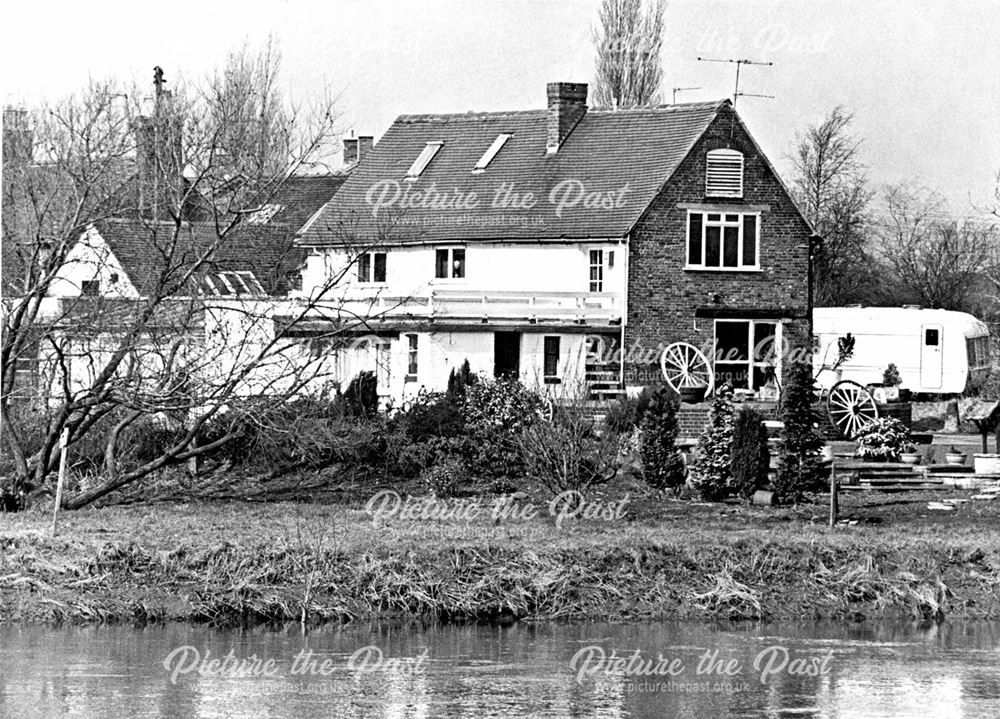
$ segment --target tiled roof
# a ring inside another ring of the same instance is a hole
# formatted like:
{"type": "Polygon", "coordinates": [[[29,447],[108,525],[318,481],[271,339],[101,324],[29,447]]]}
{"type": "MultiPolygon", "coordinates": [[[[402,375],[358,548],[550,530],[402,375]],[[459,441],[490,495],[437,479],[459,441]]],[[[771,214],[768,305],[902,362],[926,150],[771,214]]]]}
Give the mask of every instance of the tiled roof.
{"type": "Polygon", "coordinates": [[[288,291],[288,278],[302,262],[302,251],[292,246],[293,231],[288,225],[241,226],[220,241],[214,223],[183,223],[179,230],[170,222],[111,219],[95,223],[95,227],[117,258],[134,285],[144,294],[169,265],[176,269],[170,278],[176,281],[206,249],[216,246],[210,258],[200,269],[199,273],[227,271],[252,271],[268,293],[281,294],[288,291]],[[175,231],[177,235],[176,249],[171,249],[175,231]]]}
{"type": "Polygon", "coordinates": [[[348,177],[348,174],[325,174],[321,175],[299,175],[286,178],[268,200],[268,204],[278,205],[278,210],[273,214],[266,224],[283,224],[297,231],[323,206],[331,199],[348,177]]]}
{"type": "Polygon", "coordinates": [[[300,232],[300,241],[305,245],[380,240],[393,243],[480,239],[538,239],[620,237],[628,233],[726,101],[617,111],[589,110],[555,154],[546,153],[548,110],[534,111],[400,116],[344,183],[331,202],[300,232]],[[404,180],[408,169],[429,141],[444,144],[416,181],[404,180]],[[472,173],[477,161],[502,132],[512,135],[482,173],[472,173]],[[524,202],[529,192],[533,206],[515,207],[515,196],[524,202]],[[402,197],[409,197],[408,206],[402,206],[402,197]]]}

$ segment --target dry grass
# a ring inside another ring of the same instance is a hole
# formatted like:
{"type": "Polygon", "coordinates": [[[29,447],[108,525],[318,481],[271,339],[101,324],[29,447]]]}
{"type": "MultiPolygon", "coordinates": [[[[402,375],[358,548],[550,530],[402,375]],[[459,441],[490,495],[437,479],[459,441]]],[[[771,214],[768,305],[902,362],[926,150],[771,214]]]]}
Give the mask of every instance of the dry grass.
{"type": "Polygon", "coordinates": [[[961,523],[839,527],[832,530],[811,519],[813,510],[771,510],[660,500],[662,507],[655,519],[639,511],[619,521],[567,521],[559,530],[548,516],[522,520],[426,521],[389,519],[376,526],[360,506],[226,503],[137,506],[99,509],[63,515],[58,539],[48,538],[49,515],[39,511],[0,516],[0,616],[9,620],[76,621],[187,619],[225,623],[266,620],[314,622],[376,616],[421,616],[437,618],[682,618],[907,616],[933,620],[943,615],[1000,616],[1000,533],[961,523]]]}

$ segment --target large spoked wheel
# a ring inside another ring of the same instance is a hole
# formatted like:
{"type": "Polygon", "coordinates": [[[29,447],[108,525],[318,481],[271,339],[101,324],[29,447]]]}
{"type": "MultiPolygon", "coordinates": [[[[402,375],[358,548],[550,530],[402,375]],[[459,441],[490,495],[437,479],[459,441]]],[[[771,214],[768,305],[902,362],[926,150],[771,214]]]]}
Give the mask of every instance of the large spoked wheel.
{"type": "Polygon", "coordinates": [[[831,388],[827,401],[828,414],[832,422],[840,431],[843,436],[853,440],[861,429],[878,419],[878,409],[873,397],[865,388],[856,382],[846,380],[837,383],[831,388]]]}
{"type": "Polygon", "coordinates": [[[679,393],[682,388],[705,387],[706,395],[711,393],[714,385],[714,373],[708,359],[696,346],[683,342],[670,344],[661,355],[660,365],[664,378],[673,389],[679,393]]]}

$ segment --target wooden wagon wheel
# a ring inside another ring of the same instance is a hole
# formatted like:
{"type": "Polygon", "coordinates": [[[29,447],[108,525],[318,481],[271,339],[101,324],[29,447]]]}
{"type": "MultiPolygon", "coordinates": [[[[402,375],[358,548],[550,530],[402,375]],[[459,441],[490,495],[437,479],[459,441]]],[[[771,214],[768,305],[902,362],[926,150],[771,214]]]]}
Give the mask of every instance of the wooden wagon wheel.
{"type": "Polygon", "coordinates": [[[831,388],[827,400],[828,415],[833,423],[845,437],[853,440],[861,429],[878,419],[878,409],[873,397],[865,388],[856,382],[846,380],[837,383],[831,388]]]}
{"type": "Polygon", "coordinates": [[[706,395],[711,393],[714,385],[714,373],[708,359],[696,346],[683,342],[678,342],[670,345],[664,350],[660,360],[661,368],[664,378],[673,389],[678,392],[683,388],[698,387],[706,387],[706,395]]]}

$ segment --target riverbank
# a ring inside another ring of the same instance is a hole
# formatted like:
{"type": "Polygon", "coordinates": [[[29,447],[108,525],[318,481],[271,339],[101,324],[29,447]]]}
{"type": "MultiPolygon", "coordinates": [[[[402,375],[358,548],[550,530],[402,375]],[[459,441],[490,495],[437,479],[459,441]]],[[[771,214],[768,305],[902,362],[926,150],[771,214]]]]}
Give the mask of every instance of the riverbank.
{"type": "MultiPolygon", "coordinates": [[[[785,508],[752,508],[735,504],[715,505],[662,497],[630,499],[617,517],[564,520],[558,528],[543,502],[527,501],[498,520],[490,511],[493,498],[463,500],[464,505],[425,505],[421,516],[382,515],[374,523],[362,500],[332,504],[217,502],[119,506],[63,514],[57,539],[49,536],[50,516],[40,510],[0,516],[0,619],[19,622],[190,621],[230,624],[252,621],[322,621],[407,615],[441,619],[604,619],[608,620],[752,618],[785,619],[904,617],[1000,617],[1000,502],[967,502],[953,513],[927,512],[928,492],[886,493],[844,493],[842,511],[858,524],[827,529],[824,504],[785,508]],[[446,506],[467,508],[441,517],[446,506]]],[[[943,491],[932,498],[968,497],[969,493],[943,491]]]]}

